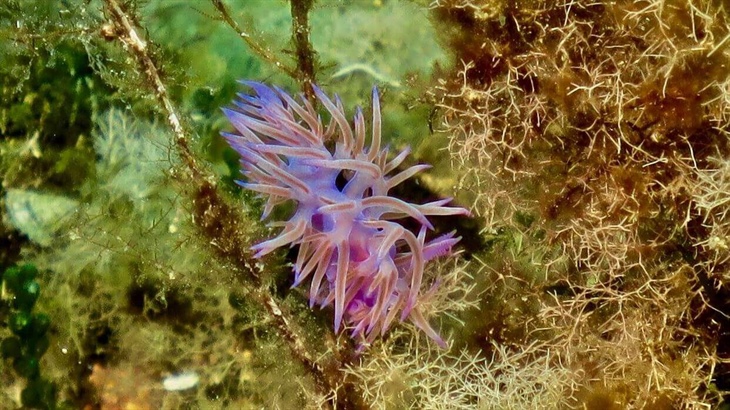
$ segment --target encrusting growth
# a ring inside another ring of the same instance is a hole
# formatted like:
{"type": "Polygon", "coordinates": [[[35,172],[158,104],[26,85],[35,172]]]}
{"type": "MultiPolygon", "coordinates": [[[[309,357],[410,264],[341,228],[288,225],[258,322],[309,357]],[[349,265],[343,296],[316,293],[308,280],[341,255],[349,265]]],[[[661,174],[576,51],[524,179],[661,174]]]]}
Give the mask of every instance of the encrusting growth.
{"type": "Polygon", "coordinates": [[[300,250],[294,266],[295,286],[310,278],[309,305],[335,306],[334,328],[337,333],[344,324],[352,328],[352,337],[369,343],[387,330],[399,313],[401,321],[409,319],[442,347],[447,345],[425,318],[419,303],[424,266],[431,259],[447,254],[458,240],[452,232],[430,240],[426,240],[426,233],[433,228],[426,216],[467,215],[467,209],[444,206],[450,198],[420,205],[408,203],[388,195],[390,189],[429,166],[416,165],[389,176],[403,161],[410,151],[405,150],[388,162],[388,148],[381,148],[381,119],[378,92],[373,90],[372,135],[367,149],[365,118],[358,107],[351,127],[338,96],[333,101],[316,86],[313,92],[332,117],[326,127],[313,106],[303,95],[299,102],[280,89],[253,82],[242,82],[255,91],[256,96],[240,94],[233,107],[223,111],[239,134],[222,134],[241,157],[242,172],[246,180],[238,183],[243,187],[268,197],[263,214],[265,219],[276,204],[291,200],[296,201],[296,211],[288,221],[276,224],[284,227],[279,236],[252,247],[258,258],[280,247],[298,245],[300,250]],[[419,232],[414,234],[393,219],[411,217],[420,224],[419,232]],[[330,152],[325,143],[335,140],[334,149],[330,152]]]}

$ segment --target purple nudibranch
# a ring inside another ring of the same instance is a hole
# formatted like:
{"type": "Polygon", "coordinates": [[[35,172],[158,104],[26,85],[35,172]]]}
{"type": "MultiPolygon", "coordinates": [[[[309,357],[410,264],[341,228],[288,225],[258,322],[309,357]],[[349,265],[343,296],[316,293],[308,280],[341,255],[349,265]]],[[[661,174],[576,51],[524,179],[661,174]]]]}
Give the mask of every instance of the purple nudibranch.
{"type": "Polygon", "coordinates": [[[450,199],[423,204],[412,204],[388,195],[388,190],[430,166],[418,164],[390,176],[408,155],[408,148],[389,161],[387,148],[381,148],[381,116],[378,92],[373,87],[371,135],[366,148],[366,122],[361,109],[357,107],[353,127],[347,119],[339,96],[331,100],[319,87],[314,87],[316,98],[329,114],[329,123],[325,126],[312,104],[301,94],[298,102],[281,89],[250,81],[241,82],[254,90],[256,95],[238,94],[239,99],[223,111],[237,132],[221,134],[241,157],[241,172],[246,179],[238,185],[267,197],[262,219],[266,218],[274,206],[288,200],[296,202],[296,211],[287,222],[276,224],[283,226],[282,232],[274,238],[253,246],[257,258],[283,246],[300,245],[294,268],[294,287],[311,278],[308,304],[334,305],[334,329],[337,333],[344,324],[351,329],[352,337],[369,343],[386,332],[400,311],[400,321],[408,319],[444,348],[447,344],[430,325],[419,306],[419,296],[425,263],[434,258],[448,254],[460,238],[451,233],[426,241],[426,233],[433,228],[426,216],[467,215],[465,208],[444,206],[450,199]],[[404,217],[414,218],[421,226],[417,235],[406,229],[395,220],[404,217]],[[332,149],[326,148],[329,141],[335,141],[332,149]],[[338,177],[347,181],[338,187],[338,177]]]}

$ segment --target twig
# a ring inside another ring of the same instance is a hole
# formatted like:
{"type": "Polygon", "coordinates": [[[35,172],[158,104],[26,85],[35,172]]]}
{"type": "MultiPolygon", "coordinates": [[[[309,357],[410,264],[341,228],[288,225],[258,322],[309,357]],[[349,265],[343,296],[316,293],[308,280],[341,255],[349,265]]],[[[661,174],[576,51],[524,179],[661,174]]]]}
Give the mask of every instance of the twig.
{"type": "Polygon", "coordinates": [[[292,30],[292,41],[294,45],[297,64],[296,69],[292,69],[281,62],[271,51],[257,43],[232,17],[228,9],[222,0],[210,0],[222,18],[255,53],[291,77],[299,82],[300,88],[310,102],[315,103],[313,88],[315,81],[315,52],[310,40],[309,13],[313,5],[313,0],[291,0],[292,30]]]}
{"type": "Polygon", "coordinates": [[[315,52],[310,41],[309,13],[313,5],[313,0],[290,0],[291,4],[292,26],[292,38],[295,48],[295,53],[297,60],[297,75],[295,78],[299,81],[301,89],[310,101],[315,101],[313,87],[315,80],[315,52]]]}
{"type": "Polygon", "coordinates": [[[167,89],[162,79],[157,65],[148,51],[148,43],[138,33],[138,25],[116,0],[103,0],[110,19],[105,28],[110,28],[129,53],[135,57],[147,82],[166,113],[168,122],[174,131],[176,145],[194,186],[195,222],[203,233],[207,235],[220,256],[240,267],[250,275],[244,277],[237,275],[239,280],[265,309],[272,319],[279,333],[288,345],[294,356],[307,369],[313,378],[319,394],[325,396],[336,390],[340,382],[334,377],[333,372],[326,372],[309,352],[300,333],[272,295],[262,280],[258,269],[246,251],[248,245],[239,228],[239,221],[244,219],[220,197],[216,189],[213,177],[199,166],[188,145],[188,132],[185,128],[175,107],[168,95],[167,89]]]}
{"type": "Polygon", "coordinates": [[[150,56],[147,51],[148,44],[139,35],[132,21],[115,0],[108,0],[106,5],[112,19],[113,31],[127,48],[136,58],[138,63],[141,67],[146,78],[152,87],[159,102],[163,105],[168,121],[174,132],[179,153],[192,177],[198,177],[202,175],[195,158],[192,154],[188,145],[185,131],[176,109],[169,98],[166,86],[161,80],[157,66],[150,56]]]}
{"type": "Polygon", "coordinates": [[[297,78],[297,72],[283,64],[271,51],[257,43],[247,32],[243,30],[240,26],[231,16],[226,6],[222,0],[211,0],[211,2],[218,11],[221,17],[238,35],[255,53],[265,60],[269,62],[292,78],[297,78]]]}

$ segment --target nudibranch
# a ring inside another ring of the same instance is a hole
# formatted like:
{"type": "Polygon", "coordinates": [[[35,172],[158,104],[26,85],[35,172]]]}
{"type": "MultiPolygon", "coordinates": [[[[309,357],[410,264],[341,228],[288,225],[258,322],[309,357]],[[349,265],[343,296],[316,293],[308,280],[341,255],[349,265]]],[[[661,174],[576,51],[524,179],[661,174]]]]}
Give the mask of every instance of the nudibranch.
{"type": "Polygon", "coordinates": [[[295,201],[295,211],[288,221],[275,223],[283,228],[278,236],[253,246],[256,257],[261,257],[280,247],[299,245],[299,251],[293,267],[295,287],[309,279],[309,305],[334,306],[334,331],[348,326],[354,339],[370,343],[379,335],[384,334],[396,318],[410,321],[443,347],[447,345],[428,322],[419,303],[424,267],[429,260],[449,253],[459,239],[451,233],[427,240],[427,234],[433,227],[427,216],[466,215],[468,210],[458,207],[447,207],[448,199],[422,204],[413,204],[389,195],[390,189],[430,166],[416,165],[395,173],[409,153],[408,148],[388,161],[388,149],[381,147],[381,112],[377,87],[372,90],[372,116],[369,139],[366,134],[366,121],[361,109],[357,107],[352,125],[347,119],[342,103],[336,95],[332,100],[319,87],[314,87],[314,93],[319,104],[329,113],[329,123],[325,125],[314,106],[302,94],[297,101],[281,89],[255,82],[243,81],[256,95],[239,94],[232,107],[223,110],[236,132],[222,134],[239,156],[244,179],[238,182],[243,188],[257,192],[267,199],[262,218],[267,218],[273,207],[285,201],[295,201]],[[397,220],[410,217],[420,226],[415,233],[401,225],[397,220]]]}

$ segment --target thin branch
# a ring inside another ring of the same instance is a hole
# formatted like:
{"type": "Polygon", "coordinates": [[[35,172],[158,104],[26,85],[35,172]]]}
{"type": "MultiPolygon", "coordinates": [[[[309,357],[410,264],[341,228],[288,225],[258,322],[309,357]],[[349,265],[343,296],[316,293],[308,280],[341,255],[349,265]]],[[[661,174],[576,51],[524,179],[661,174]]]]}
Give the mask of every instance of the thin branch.
{"type": "Polygon", "coordinates": [[[251,49],[263,59],[269,62],[292,78],[298,78],[297,72],[283,64],[269,49],[262,46],[253,39],[250,34],[243,30],[237,22],[232,17],[226,6],[222,0],[211,0],[211,2],[218,11],[221,17],[238,35],[251,49]]]}
{"type": "Polygon", "coordinates": [[[186,133],[176,109],[169,98],[166,86],[162,81],[156,64],[147,52],[148,44],[138,33],[134,23],[115,0],[108,0],[106,5],[112,19],[111,24],[114,28],[113,32],[118,35],[119,39],[135,57],[158,100],[164,108],[168,121],[174,132],[179,153],[192,177],[200,177],[202,174],[192,153],[187,142],[186,133]]]}
{"type": "Polygon", "coordinates": [[[315,82],[315,57],[316,53],[310,41],[309,13],[313,5],[314,0],[291,0],[292,30],[292,41],[295,48],[294,53],[296,57],[297,65],[296,69],[292,69],[284,64],[267,48],[254,41],[250,34],[243,30],[239,24],[233,19],[227,7],[222,0],[210,0],[222,18],[255,53],[297,81],[309,101],[313,104],[316,100],[313,89],[315,82]]]}
{"type": "Polygon", "coordinates": [[[291,4],[292,26],[292,40],[294,44],[297,61],[298,74],[295,78],[299,81],[301,89],[310,101],[315,101],[313,86],[315,82],[315,52],[310,40],[310,36],[309,13],[315,0],[290,0],[291,4]]]}

